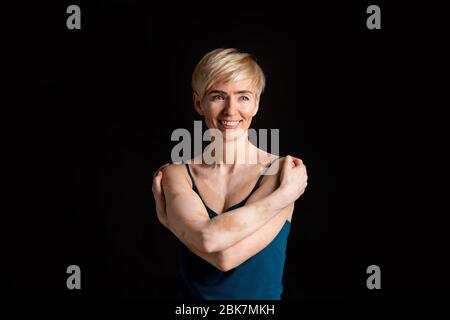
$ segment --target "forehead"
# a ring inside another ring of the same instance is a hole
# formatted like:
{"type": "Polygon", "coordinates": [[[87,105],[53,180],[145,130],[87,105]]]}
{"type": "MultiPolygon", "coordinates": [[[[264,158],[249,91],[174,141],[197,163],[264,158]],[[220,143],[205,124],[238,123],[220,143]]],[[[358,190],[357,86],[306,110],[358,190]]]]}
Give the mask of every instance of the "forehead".
{"type": "Polygon", "coordinates": [[[241,91],[249,91],[255,94],[256,90],[253,79],[244,79],[244,80],[222,81],[218,81],[214,83],[208,91],[209,92],[215,90],[217,90],[231,93],[241,91]]]}

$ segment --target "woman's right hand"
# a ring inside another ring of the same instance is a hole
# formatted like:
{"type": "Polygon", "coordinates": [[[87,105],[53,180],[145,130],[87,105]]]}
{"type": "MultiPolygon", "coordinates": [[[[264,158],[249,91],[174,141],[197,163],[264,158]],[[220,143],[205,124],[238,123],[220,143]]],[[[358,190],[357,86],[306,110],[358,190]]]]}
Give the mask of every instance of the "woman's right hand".
{"type": "Polygon", "coordinates": [[[286,202],[290,204],[294,202],[304,193],[307,183],[308,178],[306,168],[301,159],[293,157],[289,155],[285,157],[283,164],[281,168],[280,179],[280,184],[279,188],[283,195],[286,202]]]}

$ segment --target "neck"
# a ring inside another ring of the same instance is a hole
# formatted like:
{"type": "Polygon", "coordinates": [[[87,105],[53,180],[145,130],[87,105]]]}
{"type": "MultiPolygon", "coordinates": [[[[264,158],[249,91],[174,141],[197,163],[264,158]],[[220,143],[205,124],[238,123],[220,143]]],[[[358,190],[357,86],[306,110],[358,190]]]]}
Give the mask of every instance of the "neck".
{"type": "Polygon", "coordinates": [[[214,159],[213,164],[232,164],[230,165],[238,164],[254,164],[258,163],[258,148],[249,141],[247,132],[246,132],[235,139],[230,140],[222,139],[222,143],[213,143],[207,147],[205,153],[210,153],[214,159]],[[208,149],[208,147],[213,149],[208,149]]]}

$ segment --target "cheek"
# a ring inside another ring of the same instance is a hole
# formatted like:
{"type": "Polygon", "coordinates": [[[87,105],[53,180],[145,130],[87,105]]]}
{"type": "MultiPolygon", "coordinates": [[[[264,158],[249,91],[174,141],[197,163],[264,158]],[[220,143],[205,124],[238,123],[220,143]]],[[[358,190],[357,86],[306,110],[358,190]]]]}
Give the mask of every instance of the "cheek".
{"type": "Polygon", "coordinates": [[[208,113],[209,118],[213,119],[218,117],[220,113],[219,111],[218,113],[218,111],[214,109],[210,109],[208,113]]]}
{"type": "Polygon", "coordinates": [[[251,120],[251,119],[255,114],[256,110],[257,112],[257,107],[254,105],[250,106],[246,107],[248,108],[243,109],[242,116],[247,120],[251,120]]]}
{"type": "Polygon", "coordinates": [[[213,123],[216,118],[217,120],[218,115],[216,111],[215,113],[214,109],[208,108],[207,108],[204,113],[204,119],[206,123],[213,123]]]}
{"type": "Polygon", "coordinates": [[[210,117],[211,115],[211,106],[208,104],[202,104],[202,108],[203,116],[206,117],[210,117]]]}

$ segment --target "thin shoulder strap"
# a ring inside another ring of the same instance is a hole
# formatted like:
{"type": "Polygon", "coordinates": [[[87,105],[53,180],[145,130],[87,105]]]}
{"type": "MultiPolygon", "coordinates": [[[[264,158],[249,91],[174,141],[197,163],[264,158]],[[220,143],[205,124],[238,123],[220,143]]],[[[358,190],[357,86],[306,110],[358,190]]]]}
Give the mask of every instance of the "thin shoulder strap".
{"type": "Polygon", "coordinates": [[[212,211],[206,204],[201,195],[199,189],[198,189],[196,184],[192,173],[188,164],[186,162],[185,165],[187,169],[189,175],[192,183],[192,188],[195,193],[197,193],[197,194],[203,203],[206,208],[212,211]]]}
{"type": "Polygon", "coordinates": [[[256,183],[254,189],[253,187],[252,193],[259,187],[263,179],[266,174],[266,173],[275,161],[276,161],[281,158],[279,157],[275,158],[277,159],[272,160],[268,167],[265,169],[259,177],[256,183]]]}
{"type": "Polygon", "coordinates": [[[271,167],[273,163],[279,159],[279,157],[275,159],[269,164],[269,165],[263,172],[259,177],[255,185],[251,191],[248,195],[241,203],[246,203],[246,202],[250,197],[259,187],[265,175],[265,174],[270,167],[271,167]]]}
{"type": "Polygon", "coordinates": [[[192,186],[194,190],[198,188],[197,187],[193,176],[190,169],[188,164],[186,162],[185,165],[187,169],[189,175],[192,183],[192,186]]]}

